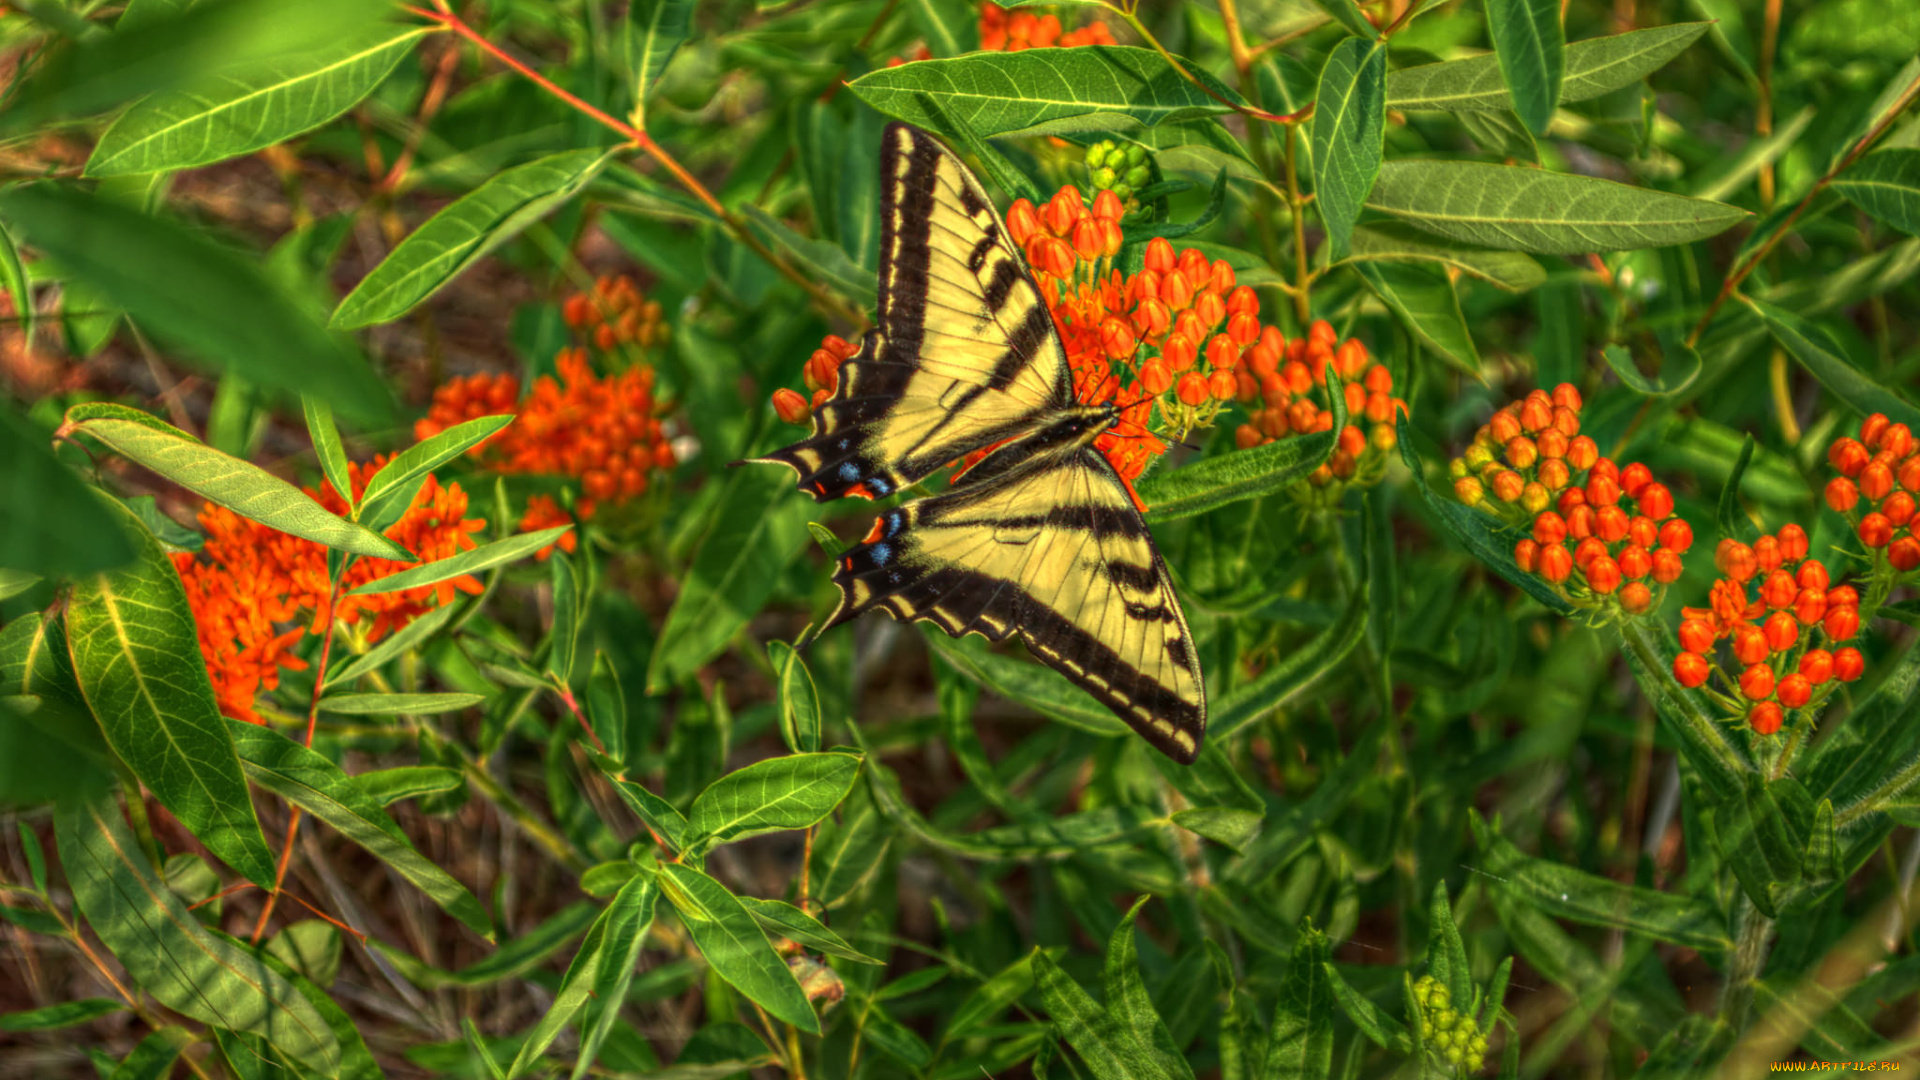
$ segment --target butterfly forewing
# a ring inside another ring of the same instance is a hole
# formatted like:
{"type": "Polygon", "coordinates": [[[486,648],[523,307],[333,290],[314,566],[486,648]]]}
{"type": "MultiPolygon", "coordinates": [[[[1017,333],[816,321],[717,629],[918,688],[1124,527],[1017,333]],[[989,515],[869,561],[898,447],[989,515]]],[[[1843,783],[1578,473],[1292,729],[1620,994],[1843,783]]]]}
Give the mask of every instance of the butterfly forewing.
{"type": "Polygon", "coordinates": [[[985,193],[964,166],[928,134],[896,123],[885,131],[882,159],[882,216],[879,327],[864,340],[860,353],[843,364],[834,395],[815,412],[813,435],[764,458],[794,467],[802,487],[820,501],[850,494],[883,498],[975,450],[1035,431],[1054,410],[1073,405],[1071,372],[1044,300],[985,193]]]}
{"type": "Polygon", "coordinates": [[[1031,652],[1107,705],[1157,748],[1183,763],[1195,758],[1205,727],[1205,695],[1191,637],[1164,564],[1120,477],[1099,453],[1072,445],[1048,449],[984,482],[913,502],[881,515],[867,541],[845,553],[834,576],[843,596],[829,626],[876,607],[903,621],[928,620],[955,637],[971,632],[999,641],[1017,633],[1031,652]]]}

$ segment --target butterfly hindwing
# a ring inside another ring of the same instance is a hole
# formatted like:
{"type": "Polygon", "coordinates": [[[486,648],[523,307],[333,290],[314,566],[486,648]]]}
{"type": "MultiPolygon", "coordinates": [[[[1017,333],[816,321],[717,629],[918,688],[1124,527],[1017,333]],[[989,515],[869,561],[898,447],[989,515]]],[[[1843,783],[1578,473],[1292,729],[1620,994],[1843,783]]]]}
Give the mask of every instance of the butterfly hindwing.
{"type": "Polygon", "coordinates": [[[955,637],[976,632],[996,642],[1018,634],[1031,652],[1100,700],[1161,751],[1182,762],[1193,761],[1205,729],[1206,703],[1197,654],[1165,566],[1122,481],[1102,455],[1083,446],[1050,448],[988,479],[888,511],[879,518],[866,541],[845,553],[834,576],[843,597],[828,626],[878,607],[900,621],[928,620],[955,637]]]}
{"type": "Polygon", "coordinates": [[[821,501],[851,494],[883,498],[973,451],[1038,429],[1050,414],[1073,403],[1071,371],[1044,299],[977,179],[931,135],[895,123],[885,132],[882,156],[882,225],[878,328],[867,336],[859,353],[842,364],[834,395],[815,411],[813,435],[763,458],[795,468],[801,488],[821,501]]]}

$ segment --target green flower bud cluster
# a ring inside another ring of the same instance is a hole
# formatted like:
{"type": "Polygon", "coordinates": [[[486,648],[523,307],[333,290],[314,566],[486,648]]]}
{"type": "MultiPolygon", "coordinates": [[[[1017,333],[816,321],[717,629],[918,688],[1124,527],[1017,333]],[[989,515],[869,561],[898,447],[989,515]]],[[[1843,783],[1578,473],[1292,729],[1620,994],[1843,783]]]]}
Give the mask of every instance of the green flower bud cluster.
{"type": "Polygon", "coordinates": [[[1414,995],[1421,1008],[1415,1022],[1420,1023],[1424,1044],[1457,1069],[1470,1074],[1479,1072],[1483,1068],[1488,1045],[1485,1035],[1478,1030],[1472,1018],[1455,1010],[1452,1006],[1448,989],[1430,976],[1423,976],[1414,983],[1414,995]]]}
{"type": "Polygon", "coordinates": [[[1096,190],[1112,190],[1130,209],[1134,193],[1150,184],[1152,175],[1146,148],[1133,143],[1123,147],[1111,140],[1105,140],[1089,147],[1086,152],[1085,163],[1092,187],[1096,190]]]}

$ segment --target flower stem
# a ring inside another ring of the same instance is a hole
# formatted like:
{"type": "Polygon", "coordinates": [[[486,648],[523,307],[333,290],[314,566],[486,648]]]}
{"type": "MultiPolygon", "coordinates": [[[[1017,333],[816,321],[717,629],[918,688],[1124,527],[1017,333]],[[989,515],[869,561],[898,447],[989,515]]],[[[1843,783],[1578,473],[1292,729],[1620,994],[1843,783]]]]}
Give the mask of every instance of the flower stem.
{"type": "Polygon", "coordinates": [[[1740,893],[1736,902],[1735,920],[1739,930],[1733,950],[1730,955],[1717,1009],[1721,1021],[1735,1031],[1743,1030],[1752,1000],[1753,988],[1762,971],[1772,942],[1774,922],[1759,911],[1744,893],[1740,893]]]}

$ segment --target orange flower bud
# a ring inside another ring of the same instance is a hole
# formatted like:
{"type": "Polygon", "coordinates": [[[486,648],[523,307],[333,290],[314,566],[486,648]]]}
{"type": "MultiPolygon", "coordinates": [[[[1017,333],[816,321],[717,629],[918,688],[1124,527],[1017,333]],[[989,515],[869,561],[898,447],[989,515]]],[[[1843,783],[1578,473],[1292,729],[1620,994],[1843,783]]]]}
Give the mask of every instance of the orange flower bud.
{"type": "Polygon", "coordinates": [[[1176,393],[1179,400],[1190,406],[1198,406],[1204,404],[1210,396],[1210,391],[1206,377],[1191,371],[1182,375],[1178,380],[1176,393]]]}
{"type": "Polygon", "coordinates": [[[1238,449],[1249,449],[1260,444],[1264,441],[1264,437],[1258,429],[1249,424],[1241,424],[1235,430],[1235,444],[1238,449]]]}
{"type": "MultiPolygon", "coordinates": [[[[1628,465],[1621,471],[1620,484],[1623,491],[1630,497],[1638,498],[1641,489],[1653,481],[1652,473],[1645,465],[1635,462],[1628,465]]],[[[1663,517],[1666,515],[1653,515],[1657,517],[1663,517]]]]}
{"type": "Polygon", "coordinates": [[[1610,544],[1620,541],[1626,537],[1629,529],[1629,520],[1625,512],[1617,506],[1604,506],[1595,512],[1595,535],[1610,544]]]}
{"type": "Polygon", "coordinates": [[[1672,518],[1661,525],[1659,532],[1659,545],[1673,550],[1677,553],[1683,553],[1689,549],[1693,540],[1693,534],[1690,526],[1684,519],[1672,518]]]}
{"type": "MultiPolygon", "coordinates": [[[[1204,328],[1209,329],[1219,325],[1223,319],[1228,318],[1225,303],[1217,293],[1210,290],[1198,293],[1195,298],[1192,310],[1204,328]]],[[[1244,344],[1249,344],[1258,337],[1258,322],[1254,320],[1252,336],[1244,344]]],[[[1243,317],[1234,315],[1235,320],[1243,317]]]]}
{"type": "Polygon", "coordinates": [[[1529,434],[1536,433],[1551,428],[1553,423],[1552,405],[1543,397],[1530,397],[1522,403],[1519,415],[1519,420],[1522,427],[1529,434]]]}
{"type": "Polygon", "coordinates": [[[1014,202],[1008,209],[1006,218],[1009,236],[1015,244],[1024,248],[1035,232],[1041,228],[1041,221],[1032,203],[1023,197],[1014,202]]]}
{"type": "Polygon", "coordinates": [[[1594,537],[1588,537],[1577,544],[1574,551],[1575,566],[1583,572],[1587,572],[1593,562],[1602,557],[1610,558],[1606,544],[1594,537]]]}
{"type": "MultiPolygon", "coordinates": [[[[1537,475],[1541,483],[1551,491],[1560,491],[1570,482],[1570,472],[1564,460],[1559,458],[1549,458],[1539,464],[1537,475]]],[[[1567,492],[1561,491],[1563,498],[1567,492]]],[[[1584,499],[1584,492],[1579,495],[1584,499]]],[[[1578,488],[1572,490],[1578,493],[1578,488]]]]}
{"type": "Polygon", "coordinates": [[[1677,656],[1674,661],[1673,672],[1675,679],[1683,686],[1689,688],[1697,688],[1707,681],[1710,671],[1709,663],[1701,656],[1687,651],[1677,656]]]}
{"type": "Polygon", "coordinates": [[[1901,423],[1896,423],[1891,425],[1883,432],[1878,449],[1884,454],[1895,460],[1903,459],[1912,453],[1915,448],[1915,439],[1908,425],[1901,423]]]}
{"type": "Polygon", "coordinates": [[[1876,512],[1867,514],[1860,522],[1857,533],[1862,543],[1871,548],[1883,548],[1891,542],[1893,530],[1892,522],[1884,515],[1876,512]]]}
{"type": "Polygon", "coordinates": [[[1806,678],[1811,684],[1818,685],[1826,682],[1832,676],[1834,659],[1832,654],[1824,649],[1811,649],[1802,656],[1798,666],[1798,673],[1806,678]]]}
{"type": "Polygon", "coordinates": [[[1165,359],[1157,357],[1147,360],[1140,368],[1140,381],[1143,389],[1149,396],[1157,397],[1163,394],[1172,386],[1174,379],[1172,370],[1165,359]]]}
{"type": "Polygon", "coordinates": [[[1777,538],[1773,536],[1762,536],[1752,544],[1757,567],[1762,574],[1771,573],[1780,567],[1784,561],[1784,556],[1777,538]]]}
{"type": "Polygon", "coordinates": [[[1795,600],[1794,615],[1803,625],[1811,626],[1819,623],[1823,620],[1828,604],[1827,595],[1824,589],[1810,587],[1801,589],[1795,600]]]}
{"type": "Polygon", "coordinates": [[[1573,559],[1563,544],[1556,544],[1542,547],[1539,552],[1536,561],[1540,576],[1551,583],[1558,584],[1567,580],[1573,571],[1573,559]]]}
{"type": "Polygon", "coordinates": [[[1920,540],[1909,534],[1900,537],[1891,543],[1888,549],[1889,562],[1897,572],[1905,573],[1920,566],[1920,540]]]}
{"type": "Polygon", "coordinates": [[[1763,632],[1772,651],[1783,652],[1791,648],[1797,642],[1799,634],[1799,624],[1793,615],[1785,611],[1777,611],[1768,617],[1763,626],[1763,632]]]}
{"type": "Polygon", "coordinates": [[[1872,457],[1864,445],[1849,437],[1843,437],[1833,443],[1829,450],[1829,462],[1836,470],[1849,477],[1857,476],[1866,466],[1872,457]]]}
{"type": "Polygon", "coordinates": [[[1061,239],[1051,239],[1046,243],[1043,268],[1054,277],[1064,279],[1071,277],[1074,273],[1077,261],[1075,253],[1071,245],[1061,239]]]}
{"type": "Polygon", "coordinates": [[[1504,502],[1516,502],[1522,495],[1527,482],[1519,474],[1510,470],[1502,470],[1494,475],[1492,485],[1495,496],[1504,502]]]}
{"type": "Polygon", "coordinates": [[[1196,351],[1192,339],[1177,329],[1167,339],[1161,350],[1161,356],[1170,370],[1175,372],[1184,371],[1192,367],[1196,360],[1196,351]]]}
{"type": "Polygon", "coordinates": [[[1810,701],[1812,694],[1812,685],[1806,677],[1796,673],[1780,679],[1776,691],[1779,702],[1789,708],[1799,708],[1804,706],[1810,701]]]}
{"type": "Polygon", "coordinates": [[[1783,712],[1780,706],[1773,702],[1760,702],[1751,707],[1748,714],[1748,721],[1753,731],[1762,736],[1770,736],[1778,731],[1783,721],[1783,712]]]}
{"type": "Polygon", "coordinates": [[[1071,185],[1061,187],[1042,211],[1042,216],[1049,230],[1057,237],[1064,238],[1070,235],[1080,220],[1087,215],[1083,199],[1078,189],[1071,185]]]}
{"type": "Polygon", "coordinates": [[[1520,502],[1523,508],[1532,513],[1536,513],[1546,509],[1551,503],[1551,495],[1545,487],[1536,481],[1526,483],[1520,502]]]}
{"type": "Polygon", "coordinates": [[[1798,596],[1799,586],[1793,575],[1784,570],[1775,569],[1764,579],[1760,591],[1760,597],[1772,609],[1783,609],[1794,605],[1798,596]]]}
{"type": "Polygon", "coordinates": [[[1239,349],[1233,340],[1226,335],[1215,335],[1206,342],[1205,355],[1209,366],[1214,369],[1224,369],[1233,367],[1239,360],[1239,349]]]}
{"type": "Polygon", "coordinates": [[[1735,580],[1743,583],[1751,579],[1757,571],[1757,561],[1751,548],[1742,542],[1724,539],[1716,552],[1715,565],[1722,573],[1735,580]]]}
{"type": "Polygon", "coordinates": [[[1215,369],[1208,378],[1209,386],[1213,399],[1223,402],[1233,400],[1238,388],[1238,383],[1235,377],[1235,371],[1231,369],[1215,369]]]}
{"type": "Polygon", "coordinates": [[[1457,500],[1468,506],[1477,506],[1485,497],[1484,486],[1478,478],[1467,476],[1454,481],[1454,490],[1457,500]]]}
{"type": "Polygon", "coordinates": [[[1734,630],[1732,637],[1734,655],[1744,666],[1763,662],[1771,651],[1767,643],[1765,633],[1760,629],[1750,625],[1742,625],[1734,630]]]}
{"type": "Polygon", "coordinates": [[[1141,338],[1152,340],[1163,334],[1168,330],[1171,320],[1171,313],[1166,304],[1157,299],[1148,299],[1141,302],[1134,310],[1131,317],[1132,325],[1141,338]]]}
{"type": "Polygon", "coordinates": [[[1652,605],[1653,598],[1651,590],[1644,584],[1637,581],[1632,581],[1622,587],[1620,594],[1621,605],[1628,613],[1637,615],[1646,612],[1652,605]]]}
{"type": "Polygon", "coordinates": [[[1833,656],[1833,674],[1843,682],[1854,682],[1863,675],[1865,666],[1863,657],[1857,648],[1848,647],[1838,650],[1833,656]]]}
{"type": "Polygon", "coordinates": [[[1117,222],[1124,216],[1124,206],[1116,193],[1109,189],[1103,189],[1096,193],[1093,204],[1093,216],[1101,219],[1117,222]]]}
{"type": "Polygon", "coordinates": [[[1916,505],[1914,496],[1905,491],[1895,491],[1882,502],[1880,511],[1896,528],[1908,525],[1915,515],[1916,505]]]}
{"type": "Polygon", "coordinates": [[[1830,508],[1839,513],[1845,513],[1852,510],[1858,501],[1859,493],[1853,482],[1845,477],[1837,477],[1829,482],[1825,490],[1825,501],[1830,508]]]}
{"type": "Polygon", "coordinates": [[[1273,375],[1277,384],[1278,362],[1278,353],[1263,339],[1247,350],[1243,357],[1255,378],[1264,379],[1273,375]]]}
{"type": "Polygon", "coordinates": [[[1281,377],[1289,392],[1295,395],[1303,395],[1310,391],[1314,382],[1313,376],[1304,363],[1296,360],[1290,360],[1280,370],[1281,377]]]}
{"type": "Polygon", "coordinates": [[[1823,628],[1830,641],[1849,641],[1858,633],[1860,622],[1857,606],[1834,606],[1829,595],[1829,607],[1823,619],[1823,628]]]}
{"type": "Polygon", "coordinates": [[[1647,577],[1652,568],[1652,558],[1647,549],[1637,544],[1630,543],[1622,549],[1617,559],[1622,574],[1630,581],[1636,581],[1647,577]]]}
{"type": "Polygon", "coordinates": [[[1122,360],[1130,358],[1136,350],[1138,342],[1133,332],[1124,320],[1113,316],[1109,316],[1101,321],[1099,330],[1102,347],[1107,357],[1114,360],[1122,360]]]}
{"type": "Polygon", "coordinates": [[[1082,261],[1092,262],[1102,257],[1104,253],[1104,240],[1099,222],[1091,217],[1081,218],[1072,228],[1072,245],[1075,252],[1082,261]]]}
{"type": "Polygon", "coordinates": [[[1683,650],[1690,653],[1704,654],[1712,649],[1716,638],[1712,624],[1703,619],[1689,618],[1682,621],[1678,634],[1679,641],[1683,650]]]}
{"type": "Polygon", "coordinates": [[[1522,427],[1518,417],[1508,411],[1496,412],[1489,422],[1488,427],[1493,441],[1503,446],[1523,434],[1522,427]]]}
{"type": "Polygon", "coordinates": [[[1144,269],[1163,276],[1174,271],[1176,267],[1176,257],[1171,244],[1163,237],[1154,237],[1148,243],[1144,256],[1144,269]]]}
{"type": "Polygon", "coordinates": [[[811,409],[807,398],[792,389],[782,388],[775,391],[772,397],[772,402],[777,414],[783,421],[793,424],[804,424],[810,419],[811,409]]]}
{"type": "Polygon", "coordinates": [[[1102,254],[1108,258],[1116,257],[1124,245],[1124,233],[1118,221],[1103,218],[1097,222],[1102,254]]]}
{"type": "Polygon", "coordinates": [[[1548,510],[1537,515],[1532,526],[1531,534],[1536,541],[1542,545],[1562,543],[1568,534],[1565,520],[1558,513],[1548,510]]]}
{"type": "Polygon", "coordinates": [[[1682,573],[1683,567],[1680,555],[1675,551],[1666,547],[1660,547],[1653,552],[1652,575],[1655,581],[1662,584],[1670,584],[1678,580],[1682,573]]]}
{"type": "Polygon", "coordinates": [[[1628,540],[1632,543],[1650,550],[1659,544],[1659,529],[1653,520],[1644,516],[1635,516],[1629,520],[1628,540]]]}
{"type": "Polygon", "coordinates": [[[1566,459],[1569,465],[1576,470],[1592,468],[1599,458],[1597,446],[1590,437],[1582,435],[1570,438],[1566,459]]]}
{"type": "Polygon", "coordinates": [[[1537,556],[1541,546],[1532,539],[1522,539],[1516,543],[1514,554],[1514,560],[1519,569],[1526,573],[1534,570],[1537,556]]]}
{"type": "MultiPolygon", "coordinates": [[[[1249,346],[1259,338],[1260,324],[1255,316],[1247,313],[1232,314],[1228,322],[1228,334],[1235,343],[1242,347],[1249,346]]],[[[1210,293],[1206,295],[1210,298],[1216,295],[1210,293]]]]}
{"type": "Polygon", "coordinates": [[[1364,433],[1358,428],[1352,425],[1346,425],[1341,431],[1337,441],[1338,448],[1356,458],[1363,453],[1366,447],[1366,439],[1364,433]]]}
{"type": "Polygon", "coordinates": [[[1567,507],[1563,496],[1562,505],[1562,512],[1567,522],[1569,535],[1576,540],[1583,540],[1594,536],[1596,521],[1594,509],[1583,502],[1567,507]]]}
{"type": "Polygon", "coordinates": [[[1772,695],[1775,681],[1774,673],[1770,665],[1761,663],[1749,667],[1740,675],[1739,684],[1742,694],[1750,700],[1757,701],[1763,700],[1772,695]]]}
{"type": "Polygon", "coordinates": [[[1670,491],[1665,485],[1651,481],[1642,487],[1637,497],[1637,502],[1642,513],[1657,521],[1664,520],[1673,514],[1675,507],[1674,499],[1670,491]]]}
{"type": "Polygon", "coordinates": [[[1194,290],[1187,276],[1177,269],[1162,278],[1160,297],[1170,309],[1181,310],[1190,306],[1194,296],[1194,290]]]}
{"type": "Polygon", "coordinates": [[[1582,398],[1578,389],[1571,384],[1562,382],[1551,391],[1551,399],[1554,405],[1565,408],[1577,413],[1583,408],[1582,398]]]}
{"type": "Polygon", "coordinates": [[[1897,479],[1900,486],[1908,492],[1920,494],[1920,456],[1912,456],[1903,461],[1897,471],[1897,479]]]}
{"type": "Polygon", "coordinates": [[[1550,428],[1539,434],[1535,441],[1543,458],[1552,459],[1563,459],[1566,455],[1570,440],[1557,430],[1550,428]]]}
{"type": "Polygon", "coordinates": [[[1596,466],[1595,473],[1590,476],[1585,490],[1589,504],[1599,507],[1612,506],[1618,502],[1621,492],[1617,480],[1611,477],[1599,474],[1596,466]]]}
{"type": "Polygon", "coordinates": [[[1861,468],[1858,479],[1859,489],[1862,495],[1872,501],[1877,502],[1885,498],[1893,490],[1894,480],[1892,471],[1886,463],[1874,461],[1861,468]]]}

